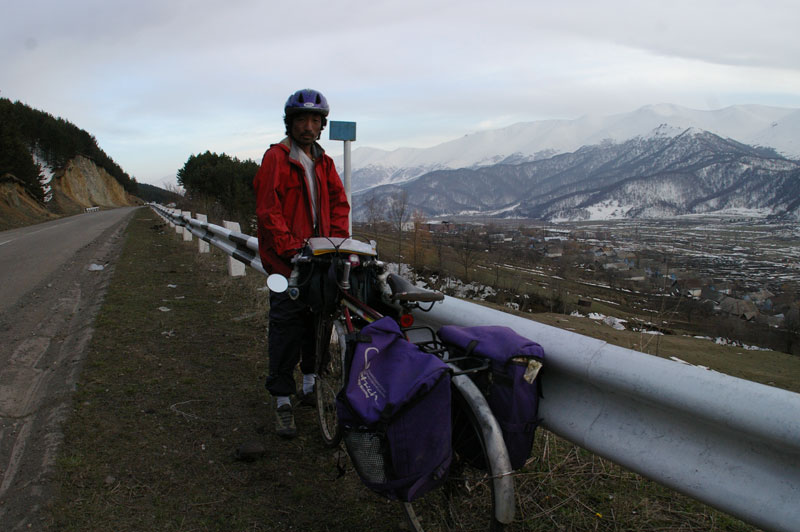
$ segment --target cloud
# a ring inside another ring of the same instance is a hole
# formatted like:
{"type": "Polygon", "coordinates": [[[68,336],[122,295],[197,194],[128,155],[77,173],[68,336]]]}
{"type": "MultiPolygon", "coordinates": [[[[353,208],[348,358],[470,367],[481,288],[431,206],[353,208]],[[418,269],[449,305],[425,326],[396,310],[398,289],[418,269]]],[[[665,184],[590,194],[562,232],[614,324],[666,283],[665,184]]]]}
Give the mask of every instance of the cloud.
{"type": "MultiPolygon", "coordinates": [[[[752,103],[800,106],[800,41],[795,36],[800,7],[789,1],[738,2],[677,0],[667,4],[624,0],[553,2],[498,0],[489,6],[483,1],[350,1],[263,2],[259,0],[196,0],[117,2],[93,0],[31,0],[6,7],[0,25],[0,94],[67,119],[95,135],[105,151],[139,180],[153,182],[176,172],[191,154],[208,149],[258,159],[268,145],[282,137],[282,104],[290,93],[303,86],[321,89],[333,104],[332,119],[358,121],[359,144],[388,148],[429,145],[477,130],[530,120],[623,112],[645,104],[667,102],[697,108],[752,103]]],[[[341,149],[339,143],[325,143],[333,151],[341,149]]]]}

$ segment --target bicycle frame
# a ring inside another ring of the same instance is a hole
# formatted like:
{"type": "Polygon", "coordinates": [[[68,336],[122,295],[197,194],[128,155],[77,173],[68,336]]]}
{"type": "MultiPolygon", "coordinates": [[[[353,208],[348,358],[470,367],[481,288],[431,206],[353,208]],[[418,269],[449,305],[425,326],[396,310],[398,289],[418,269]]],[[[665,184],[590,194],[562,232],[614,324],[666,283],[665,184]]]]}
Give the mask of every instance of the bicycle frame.
{"type": "MultiPolygon", "coordinates": [[[[492,480],[495,488],[495,517],[500,523],[507,524],[513,522],[515,511],[514,485],[513,472],[503,436],[502,431],[485,398],[468,374],[463,372],[453,375],[451,382],[457,388],[469,405],[478,421],[486,443],[488,457],[493,463],[494,476],[492,480]]],[[[449,366],[456,372],[460,371],[458,367],[451,363],[449,366]]]]}
{"type": "MultiPolygon", "coordinates": [[[[393,283],[388,283],[385,265],[377,260],[376,253],[361,242],[345,240],[322,239],[310,254],[300,255],[295,259],[295,268],[288,282],[288,290],[297,289],[295,297],[299,294],[299,264],[340,260],[341,267],[336,269],[336,302],[324,318],[330,322],[342,320],[346,334],[357,332],[361,327],[353,322],[356,317],[368,324],[386,315],[351,293],[350,276],[358,267],[375,268],[383,273],[375,276],[381,306],[390,310],[392,317],[399,322],[407,337],[415,329],[401,321],[401,316],[409,314],[412,308],[421,308],[416,301],[435,301],[430,291],[415,291],[408,283],[402,286],[403,292],[392,300],[400,280],[395,278],[393,283]],[[341,255],[351,253],[343,261],[341,255]],[[328,259],[334,253],[338,256],[328,259]]],[[[494,487],[494,517],[497,522],[505,524],[513,521],[515,510],[514,485],[513,472],[501,429],[485,398],[470,376],[473,372],[488,370],[488,362],[474,364],[475,358],[449,358],[447,347],[437,341],[434,332],[429,329],[433,340],[412,341],[430,353],[443,359],[452,371],[452,385],[462,397],[477,421],[484,440],[486,457],[492,474],[491,481],[494,487]]],[[[347,385],[347,361],[345,361],[341,386],[347,385]]],[[[318,358],[328,356],[328,353],[317,353],[318,358]]],[[[319,348],[323,347],[322,338],[318,343],[319,348]]],[[[328,277],[325,282],[335,280],[328,277]]]]}

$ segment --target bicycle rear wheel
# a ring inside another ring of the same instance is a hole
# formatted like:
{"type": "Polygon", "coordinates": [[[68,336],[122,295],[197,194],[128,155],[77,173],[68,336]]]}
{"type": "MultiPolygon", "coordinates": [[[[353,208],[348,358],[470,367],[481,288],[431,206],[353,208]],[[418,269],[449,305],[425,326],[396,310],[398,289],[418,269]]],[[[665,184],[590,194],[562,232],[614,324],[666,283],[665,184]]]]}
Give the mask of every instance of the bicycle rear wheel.
{"type": "Polygon", "coordinates": [[[342,436],[338,421],[336,409],[336,395],[342,388],[344,384],[344,360],[346,352],[345,329],[344,325],[340,320],[327,318],[320,318],[317,331],[316,374],[316,396],[319,422],[322,436],[325,444],[330,447],[338,446],[342,436]]]}
{"type": "Polygon", "coordinates": [[[487,454],[487,446],[477,418],[462,395],[454,386],[452,400],[452,422],[453,460],[447,480],[443,486],[410,503],[403,503],[410,526],[416,532],[461,531],[501,531],[505,527],[495,519],[495,489],[493,465],[487,454]]]}

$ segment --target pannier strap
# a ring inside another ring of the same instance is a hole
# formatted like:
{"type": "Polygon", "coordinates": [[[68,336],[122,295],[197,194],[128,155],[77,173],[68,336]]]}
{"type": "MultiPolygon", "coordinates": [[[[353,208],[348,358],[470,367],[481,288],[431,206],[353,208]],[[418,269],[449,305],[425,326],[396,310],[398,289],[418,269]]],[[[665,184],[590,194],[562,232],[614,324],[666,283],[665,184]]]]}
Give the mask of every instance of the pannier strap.
{"type": "Polygon", "coordinates": [[[478,344],[478,340],[471,340],[467,346],[466,345],[464,356],[471,356],[475,348],[478,344]]]}

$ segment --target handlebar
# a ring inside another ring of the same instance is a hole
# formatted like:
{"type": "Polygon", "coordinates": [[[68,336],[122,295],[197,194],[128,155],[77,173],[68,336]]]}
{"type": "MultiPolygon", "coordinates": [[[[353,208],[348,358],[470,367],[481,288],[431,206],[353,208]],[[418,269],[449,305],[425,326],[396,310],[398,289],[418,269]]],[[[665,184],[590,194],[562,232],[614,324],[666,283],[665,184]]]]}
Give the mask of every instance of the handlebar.
{"type": "Polygon", "coordinates": [[[382,261],[377,260],[374,242],[367,244],[357,240],[337,238],[317,238],[310,238],[305,246],[291,259],[293,269],[288,279],[279,274],[272,274],[268,279],[268,285],[274,292],[288,292],[289,297],[295,301],[300,295],[300,273],[301,265],[316,262],[329,262],[337,258],[344,259],[341,270],[337,270],[336,282],[340,290],[347,292],[350,288],[350,276],[352,268],[364,263],[363,258],[370,264],[379,268],[378,282],[381,287],[381,299],[387,302],[399,303],[404,306],[418,306],[418,302],[428,302],[432,304],[445,298],[442,293],[417,287],[405,279],[388,271],[382,261]],[[275,277],[271,285],[269,279],[275,277]]]}
{"type": "MultiPolygon", "coordinates": [[[[300,273],[301,265],[316,262],[331,262],[338,253],[339,249],[335,247],[324,247],[318,242],[315,247],[312,243],[305,246],[289,261],[294,265],[288,280],[281,274],[271,274],[267,280],[268,287],[273,291],[279,293],[287,292],[292,301],[298,299],[300,295],[300,273]]],[[[344,261],[342,271],[337,283],[339,288],[346,291],[350,289],[350,273],[353,266],[361,262],[354,250],[344,261]]],[[[363,243],[356,241],[344,240],[340,245],[349,244],[343,252],[353,251],[354,246],[359,252],[366,255],[373,255],[368,248],[365,248],[363,243]]]]}

